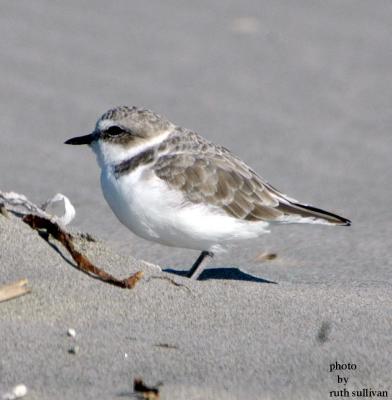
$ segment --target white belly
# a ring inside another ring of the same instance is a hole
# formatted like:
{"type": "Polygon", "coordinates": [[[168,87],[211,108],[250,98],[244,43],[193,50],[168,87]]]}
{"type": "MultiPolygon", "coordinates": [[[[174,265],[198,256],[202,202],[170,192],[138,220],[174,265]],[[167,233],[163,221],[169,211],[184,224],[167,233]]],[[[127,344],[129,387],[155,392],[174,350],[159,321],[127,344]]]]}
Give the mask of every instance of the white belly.
{"type": "Polygon", "coordinates": [[[119,220],[128,228],[136,234],[146,239],[170,246],[201,250],[219,251],[227,242],[235,240],[253,238],[267,232],[268,222],[257,222],[241,221],[231,217],[218,209],[200,204],[191,204],[186,202],[181,192],[169,189],[165,182],[156,177],[147,167],[139,167],[138,169],[117,179],[112,173],[110,168],[103,168],[101,176],[101,184],[104,196],[106,200],[119,220]]]}

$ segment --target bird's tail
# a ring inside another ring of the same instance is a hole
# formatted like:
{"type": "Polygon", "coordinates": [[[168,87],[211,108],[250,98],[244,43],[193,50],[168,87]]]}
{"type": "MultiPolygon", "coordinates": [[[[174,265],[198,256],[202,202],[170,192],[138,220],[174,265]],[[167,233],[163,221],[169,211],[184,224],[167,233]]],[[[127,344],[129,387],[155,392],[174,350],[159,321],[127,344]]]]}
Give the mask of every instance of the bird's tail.
{"type": "MultiPolygon", "coordinates": [[[[296,217],[297,215],[297,221],[293,220],[293,222],[308,222],[312,221],[315,223],[323,223],[335,225],[346,226],[351,226],[351,221],[345,218],[327,211],[308,205],[290,201],[286,202],[280,202],[278,209],[284,212],[284,214],[296,217]]],[[[288,220],[289,223],[289,217],[288,220]]]]}

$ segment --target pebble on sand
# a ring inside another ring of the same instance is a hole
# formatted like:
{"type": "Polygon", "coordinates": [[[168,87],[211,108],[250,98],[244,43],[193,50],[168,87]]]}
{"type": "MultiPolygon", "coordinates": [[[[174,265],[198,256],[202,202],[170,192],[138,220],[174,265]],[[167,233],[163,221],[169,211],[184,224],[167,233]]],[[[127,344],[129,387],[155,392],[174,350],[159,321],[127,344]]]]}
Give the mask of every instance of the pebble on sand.
{"type": "Polygon", "coordinates": [[[69,354],[73,354],[76,355],[79,351],[79,346],[73,346],[69,348],[68,351],[69,354]]]}

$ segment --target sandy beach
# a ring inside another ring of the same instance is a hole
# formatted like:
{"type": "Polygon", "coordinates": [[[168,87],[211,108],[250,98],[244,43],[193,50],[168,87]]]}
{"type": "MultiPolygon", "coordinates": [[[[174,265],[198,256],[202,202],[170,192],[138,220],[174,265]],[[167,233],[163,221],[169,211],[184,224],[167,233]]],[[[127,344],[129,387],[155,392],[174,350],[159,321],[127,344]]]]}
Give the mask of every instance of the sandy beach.
{"type": "Polygon", "coordinates": [[[131,290],[116,288],[81,273],[59,242],[48,242],[18,218],[0,215],[0,286],[27,277],[32,293],[0,304],[0,398],[17,384],[26,384],[29,399],[88,399],[133,398],[133,380],[140,376],[147,385],[158,385],[161,399],[319,399],[359,396],[357,391],[386,391],[391,398],[392,301],[391,222],[392,169],[391,102],[392,95],[391,8],[389,2],[331,1],[326,3],[290,2],[182,2],[174,1],[143,3],[121,1],[109,6],[106,2],[82,3],[73,1],[62,4],[45,1],[2,3],[0,17],[0,97],[2,112],[0,123],[0,190],[22,192],[38,205],[60,191],[69,197],[76,209],[76,217],[68,228],[73,232],[89,232],[97,241],[77,240],[78,248],[100,267],[121,278],[142,270],[145,277],[131,290]],[[174,272],[187,270],[198,254],[193,251],[160,246],[136,237],[119,223],[103,199],[99,184],[99,170],[91,150],[63,145],[67,138],[91,132],[97,119],[106,109],[119,104],[146,106],[232,150],[277,188],[301,201],[341,214],[353,221],[352,227],[282,226],[256,240],[238,244],[209,263],[199,281],[191,281],[174,272]],[[278,255],[271,261],[262,256],[270,252],[278,255]],[[75,338],[66,335],[69,328],[76,329],[75,338]],[[355,369],[338,369],[351,364],[355,369]]]}

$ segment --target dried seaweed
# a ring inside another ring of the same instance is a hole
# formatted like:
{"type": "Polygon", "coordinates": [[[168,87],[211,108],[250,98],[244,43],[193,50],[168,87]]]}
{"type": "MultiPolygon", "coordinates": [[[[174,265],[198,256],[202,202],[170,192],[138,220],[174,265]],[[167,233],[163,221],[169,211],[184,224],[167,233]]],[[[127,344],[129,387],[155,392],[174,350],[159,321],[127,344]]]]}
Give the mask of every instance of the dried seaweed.
{"type": "Polygon", "coordinates": [[[158,400],[159,398],[159,389],[156,387],[149,387],[145,385],[142,379],[138,378],[134,379],[134,386],[133,388],[135,393],[141,395],[143,399],[150,400],[158,400]]]}
{"type": "Polygon", "coordinates": [[[16,215],[21,216],[32,213],[51,220],[53,222],[59,223],[62,227],[71,222],[75,215],[75,210],[69,199],[63,194],[59,193],[49,199],[40,207],[29,200],[25,195],[14,192],[2,192],[0,189],[0,202],[6,210],[16,215]],[[63,202],[64,208],[64,214],[61,216],[53,215],[47,212],[47,208],[59,202],[63,202]]]}
{"type": "Polygon", "coordinates": [[[263,262],[266,261],[270,261],[275,259],[279,256],[275,253],[264,252],[259,254],[258,254],[255,259],[255,261],[263,262]]]}
{"type": "Polygon", "coordinates": [[[76,249],[74,244],[72,235],[63,229],[56,223],[45,217],[31,214],[28,214],[23,217],[23,221],[32,228],[38,231],[43,232],[54,237],[57,240],[66,248],[81,271],[100,280],[119,287],[132,289],[143,276],[143,272],[139,271],[125,279],[118,279],[101,269],[97,267],[78,251],[76,249]]]}

